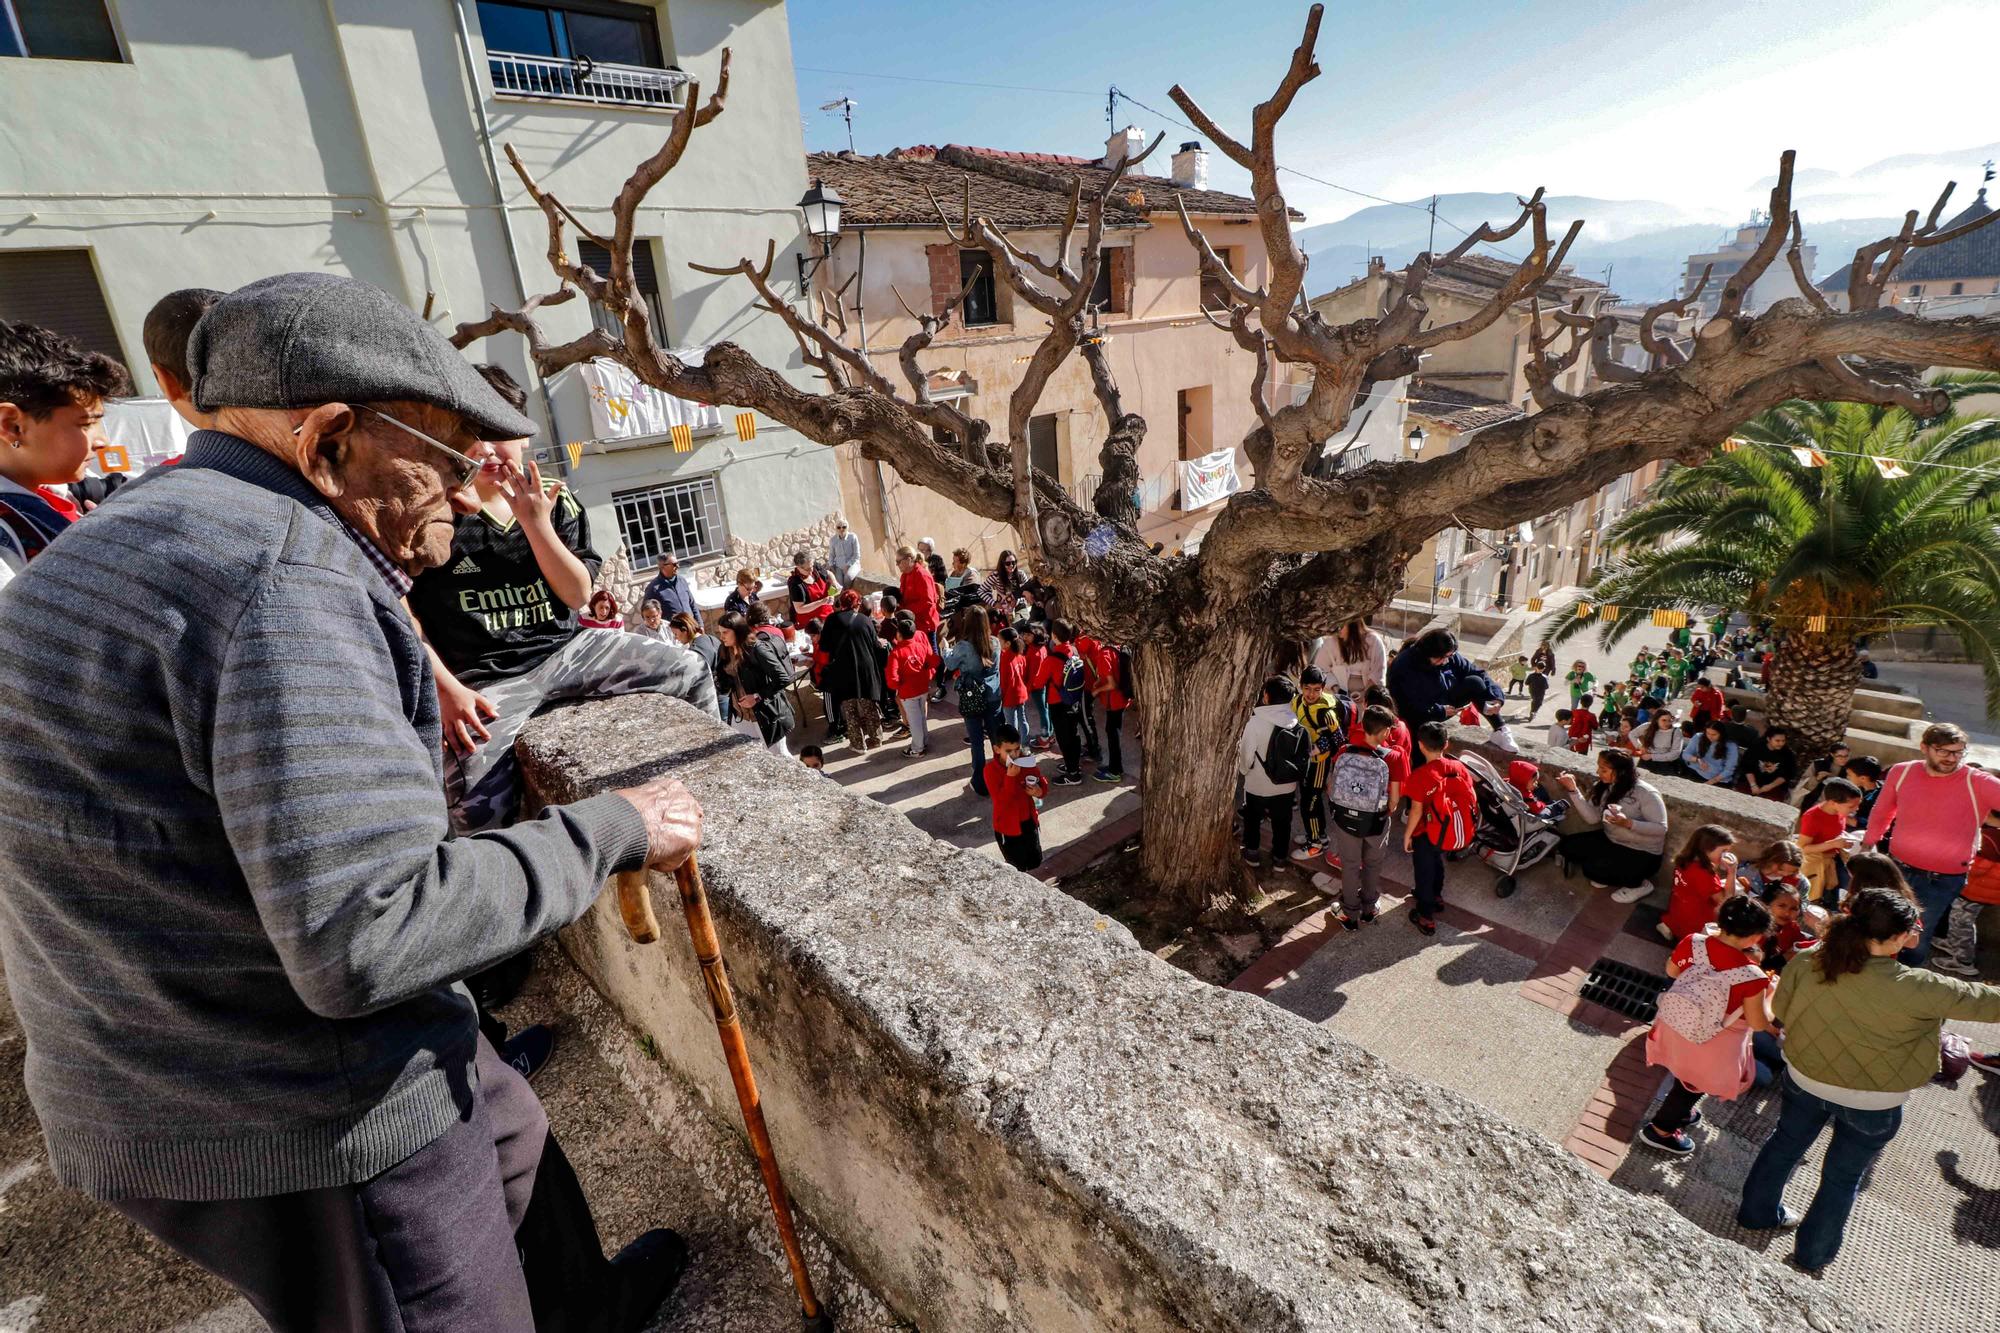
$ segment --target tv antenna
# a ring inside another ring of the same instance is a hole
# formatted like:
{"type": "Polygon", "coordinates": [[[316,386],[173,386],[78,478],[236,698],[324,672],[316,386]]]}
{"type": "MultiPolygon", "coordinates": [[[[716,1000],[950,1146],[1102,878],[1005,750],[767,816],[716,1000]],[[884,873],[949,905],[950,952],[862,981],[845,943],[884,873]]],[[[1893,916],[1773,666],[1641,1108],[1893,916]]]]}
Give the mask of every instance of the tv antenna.
{"type": "Polygon", "coordinates": [[[848,141],[848,151],[852,154],[855,150],[853,131],[853,113],[857,103],[850,97],[844,96],[821,105],[819,109],[824,112],[840,111],[845,122],[848,141]]]}

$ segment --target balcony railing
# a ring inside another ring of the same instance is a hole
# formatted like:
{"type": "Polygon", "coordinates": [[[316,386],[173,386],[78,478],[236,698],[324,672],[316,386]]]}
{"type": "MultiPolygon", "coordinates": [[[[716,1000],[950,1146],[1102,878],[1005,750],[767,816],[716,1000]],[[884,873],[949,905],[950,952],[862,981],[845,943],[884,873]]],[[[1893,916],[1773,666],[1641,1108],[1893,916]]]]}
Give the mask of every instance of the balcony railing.
{"type": "Polygon", "coordinates": [[[691,77],[683,71],[593,61],[584,57],[569,59],[536,55],[489,51],[489,72],[496,94],[575,102],[678,109],[683,103],[683,90],[691,77]]]}

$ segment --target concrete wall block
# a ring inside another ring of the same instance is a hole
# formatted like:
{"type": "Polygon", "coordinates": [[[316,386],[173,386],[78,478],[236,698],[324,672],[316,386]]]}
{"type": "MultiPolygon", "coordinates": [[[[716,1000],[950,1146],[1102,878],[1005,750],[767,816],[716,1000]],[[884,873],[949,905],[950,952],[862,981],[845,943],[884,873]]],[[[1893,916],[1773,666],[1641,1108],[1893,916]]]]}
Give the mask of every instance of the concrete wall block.
{"type": "MultiPolygon", "coordinates": [[[[935,841],[896,812],[775,757],[674,700],[637,695],[555,711],[531,723],[518,748],[532,793],[563,802],[672,771],[705,808],[703,865],[778,1154],[804,1210],[867,1285],[919,1328],[968,1333],[1195,1329],[1241,1331],[1697,1327],[1713,1312],[1748,1329],[1835,1331],[1869,1326],[1828,1292],[1597,1178],[1554,1144],[1445,1091],[1394,1071],[1364,1050],[1264,1001],[1204,985],[1138,948],[1123,927],[991,858],[935,841]]],[[[692,960],[680,930],[651,947],[629,944],[608,897],[562,938],[596,987],[733,1126],[734,1103],[692,960]]],[[[658,880],[654,892],[671,920],[672,884],[658,880]]]]}

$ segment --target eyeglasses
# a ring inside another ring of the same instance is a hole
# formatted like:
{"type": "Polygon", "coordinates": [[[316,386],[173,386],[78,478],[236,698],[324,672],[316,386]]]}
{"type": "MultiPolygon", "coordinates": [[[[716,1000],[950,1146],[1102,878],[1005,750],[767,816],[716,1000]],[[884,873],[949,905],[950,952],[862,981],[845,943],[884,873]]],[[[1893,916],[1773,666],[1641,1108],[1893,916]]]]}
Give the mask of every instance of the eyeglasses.
{"type": "Polygon", "coordinates": [[[470,485],[484,465],[482,461],[474,459],[424,432],[372,407],[364,407],[363,409],[442,452],[455,462],[451,472],[453,479],[452,489],[461,489],[470,485]]]}
{"type": "Polygon", "coordinates": [[[1955,759],[1961,759],[1967,754],[1967,747],[1963,746],[1953,747],[1928,747],[1934,755],[1940,758],[1955,759]]]}

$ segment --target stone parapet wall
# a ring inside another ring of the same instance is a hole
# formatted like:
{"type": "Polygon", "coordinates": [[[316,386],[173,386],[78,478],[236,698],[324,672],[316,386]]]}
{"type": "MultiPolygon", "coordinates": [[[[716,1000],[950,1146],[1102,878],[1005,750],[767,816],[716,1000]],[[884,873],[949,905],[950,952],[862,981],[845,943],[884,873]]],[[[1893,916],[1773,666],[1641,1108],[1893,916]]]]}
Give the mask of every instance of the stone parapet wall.
{"type": "MultiPolygon", "coordinates": [[[[917,1327],[942,1333],[1339,1330],[1860,1329],[1872,1326],[1826,1291],[1599,1179],[1554,1144],[1256,997],[1206,986],[1140,949],[1122,927],[1044,884],[921,833],[901,815],[766,752],[671,699],[639,695],[555,711],[531,723],[518,748],[534,795],[564,802],[670,771],[689,785],[705,809],[704,869],[777,1150],[803,1210],[864,1282],[917,1327]]],[[[627,941],[610,894],[562,937],[565,948],[620,1015],[656,1043],[663,1059],[733,1129],[738,1115],[669,880],[654,880],[666,938],[643,948],[627,941]]]]}

